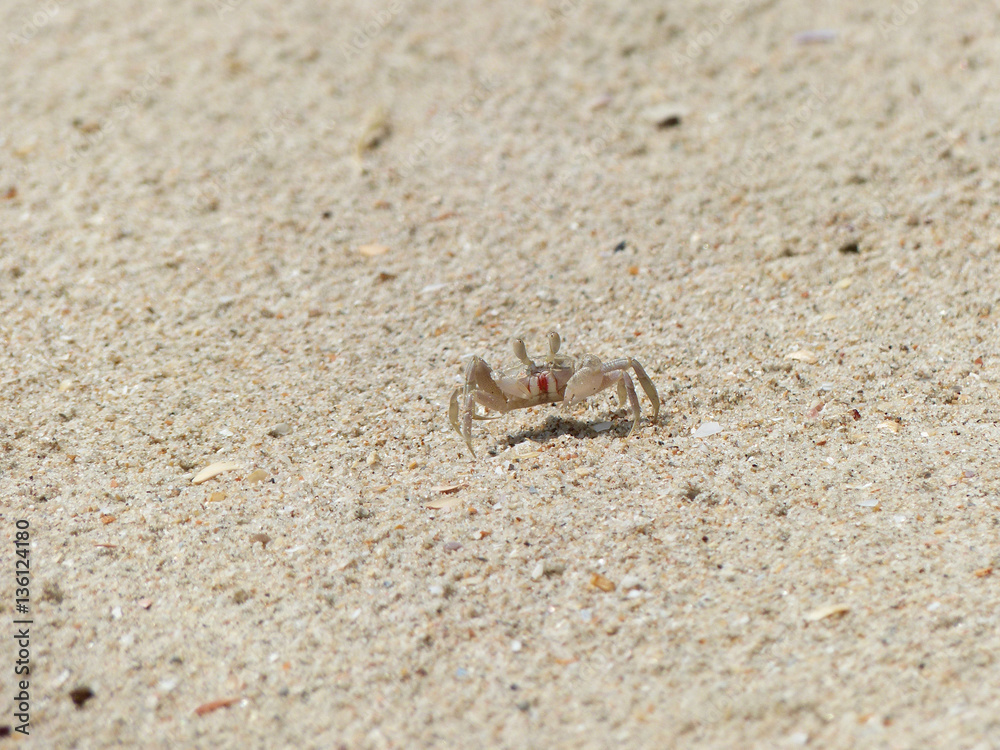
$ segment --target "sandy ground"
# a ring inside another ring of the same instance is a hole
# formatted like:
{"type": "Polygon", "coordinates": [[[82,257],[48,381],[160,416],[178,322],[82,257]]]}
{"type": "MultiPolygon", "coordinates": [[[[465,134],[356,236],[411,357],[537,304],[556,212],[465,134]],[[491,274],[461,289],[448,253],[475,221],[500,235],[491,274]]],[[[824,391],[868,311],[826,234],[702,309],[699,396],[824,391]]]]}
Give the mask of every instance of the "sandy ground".
{"type": "Polygon", "coordinates": [[[0,482],[3,553],[0,726],[14,722],[16,521],[30,523],[30,740],[10,746],[97,747],[1000,747],[1000,567],[997,441],[1000,94],[1000,12],[990,3],[813,4],[787,1],[660,4],[390,2],[358,3],[181,0],[165,11],[122,0],[17,0],[0,12],[0,482]],[[448,398],[472,353],[506,364],[515,334],[540,355],[549,329],[561,331],[565,353],[637,357],[657,385],[664,407],[626,440],[631,416],[605,393],[582,406],[533,408],[474,425],[475,461],[446,421],[448,398]],[[195,473],[220,460],[236,467],[199,485],[195,473]]]}

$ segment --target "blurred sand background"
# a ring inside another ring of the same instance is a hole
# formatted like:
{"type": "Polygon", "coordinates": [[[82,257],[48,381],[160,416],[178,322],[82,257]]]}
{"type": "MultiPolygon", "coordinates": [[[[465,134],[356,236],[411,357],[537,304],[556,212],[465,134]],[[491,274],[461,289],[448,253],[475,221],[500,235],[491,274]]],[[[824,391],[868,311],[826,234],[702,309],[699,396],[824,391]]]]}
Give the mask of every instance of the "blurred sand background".
{"type": "MultiPolygon", "coordinates": [[[[13,563],[15,520],[28,519],[32,528],[32,735],[25,747],[905,747],[996,748],[1000,740],[997,351],[1000,151],[1000,12],[993,3],[898,2],[514,3],[181,0],[171,4],[16,0],[0,10],[0,498],[4,560],[13,563]],[[503,365],[516,334],[540,355],[548,329],[560,330],[566,353],[637,357],[660,389],[662,417],[625,440],[631,417],[607,394],[576,408],[536,408],[475,425],[476,462],[446,421],[447,399],[471,353],[503,365]],[[237,467],[199,485],[194,474],[220,460],[237,467]],[[82,687],[94,694],[78,708],[69,695],[82,687]]],[[[13,721],[12,639],[4,636],[0,724],[13,721]]],[[[5,563],[0,613],[13,620],[13,565],[5,563]]]]}

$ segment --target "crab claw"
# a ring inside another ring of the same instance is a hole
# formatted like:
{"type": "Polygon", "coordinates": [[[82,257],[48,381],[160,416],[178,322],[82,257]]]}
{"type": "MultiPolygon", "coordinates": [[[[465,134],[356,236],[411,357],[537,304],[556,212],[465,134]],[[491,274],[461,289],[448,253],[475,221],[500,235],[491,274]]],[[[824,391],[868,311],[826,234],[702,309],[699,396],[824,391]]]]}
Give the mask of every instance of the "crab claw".
{"type": "Polygon", "coordinates": [[[592,356],[582,359],[580,368],[567,382],[564,398],[570,406],[574,406],[587,398],[596,394],[603,388],[605,379],[601,367],[600,360],[592,356]]]}

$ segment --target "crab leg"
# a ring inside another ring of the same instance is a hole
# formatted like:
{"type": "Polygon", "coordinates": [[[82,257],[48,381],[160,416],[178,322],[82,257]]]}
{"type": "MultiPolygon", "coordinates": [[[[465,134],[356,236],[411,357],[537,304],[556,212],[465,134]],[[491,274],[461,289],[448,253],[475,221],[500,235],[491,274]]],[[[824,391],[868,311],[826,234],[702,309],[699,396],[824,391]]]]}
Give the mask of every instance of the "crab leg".
{"type": "MultiPolygon", "coordinates": [[[[656,421],[660,406],[660,401],[655,387],[640,363],[636,360],[632,358],[621,358],[602,364],[602,371],[606,373],[612,371],[619,370],[624,371],[628,369],[633,370],[642,388],[652,404],[652,412],[651,419],[656,421]]],[[[621,395],[620,389],[618,394],[621,395]]]]}
{"type": "Polygon", "coordinates": [[[640,407],[638,399],[632,379],[625,370],[618,371],[620,378],[619,385],[623,384],[633,413],[633,422],[627,437],[633,433],[639,423],[640,417],[640,407]]]}

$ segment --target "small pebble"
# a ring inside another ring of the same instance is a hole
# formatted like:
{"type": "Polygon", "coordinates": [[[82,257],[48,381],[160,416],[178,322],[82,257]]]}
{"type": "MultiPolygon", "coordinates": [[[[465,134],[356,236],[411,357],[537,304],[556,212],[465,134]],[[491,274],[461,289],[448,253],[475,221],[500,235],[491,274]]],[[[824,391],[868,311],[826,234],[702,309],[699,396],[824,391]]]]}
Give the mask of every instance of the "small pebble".
{"type": "Polygon", "coordinates": [[[629,574],[623,577],[620,583],[620,588],[625,591],[629,591],[635,589],[641,589],[643,586],[640,580],[637,576],[629,574]]]}
{"type": "Polygon", "coordinates": [[[543,562],[543,573],[546,577],[560,575],[566,570],[566,564],[562,562],[547,560],[543,562]]]}
{"type": "Polygon", "coordinates": [[[273,438],[283,437],[291,432],[291,427],[289,424],[282,422],[270,428],[267,434],[273,438]]]}
{"type": "Polygon", "coordinates": [[[77,708],[82,708],[86,702],[95,696],[94,691],[88,686],[78,686],[69,691],[69,696],[77,708]]]}
{"type": "Polygon", "coordinates": [[[837,34],[836,30],[824,29],[812,30],[797,33],[795,36],[796,43],[803,45],[829,43],[835,41],[837,34]]]}
{"type": "Polygon", "coordinates": [[[666,129],[679,126],[686,114],[685,109],[674,104],[662,104],[648,108],[644,113],[644,118],[648,121],[654,123],[658,129],[666,129]]]}

